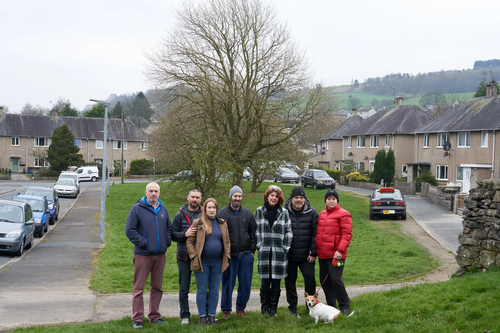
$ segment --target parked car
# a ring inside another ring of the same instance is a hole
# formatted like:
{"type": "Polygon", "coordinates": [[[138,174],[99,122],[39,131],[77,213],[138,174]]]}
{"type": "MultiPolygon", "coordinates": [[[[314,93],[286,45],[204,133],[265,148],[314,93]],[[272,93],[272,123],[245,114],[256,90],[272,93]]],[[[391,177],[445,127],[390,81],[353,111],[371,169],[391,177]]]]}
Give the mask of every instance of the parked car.
{"type": "Polygon", "coordinates": [[[392,188],[381,188],[374,191],[372,195],[368,195],[369,198],[371,198],[369,208],[369,215],[371,220],[378,216],[399,216],[402,220],[406,220],[406,207],[405,196],[401,194],[400,190],[392,188]]]}
{"type": "Polygon", "coordinates": [[[60,175],[59,174],[59,179],[63,178],[67,178],[72,179],[75,181],[79,194],[80,189],[79,174],[76,172],[66,171],[62,171],[60,175]]]}
{"type": "Polygon", "coordinates": [[[35,232],[35,236],[42,237],[44,233],[48,231],[49,222],[50,218],[50,213],[48,205],[48,201],[46,197],[35,196],[27,195],[18,195],[13,198],[14,201],[27,203],[31,206],[34,218],[35,232]]]}
{"type": "Polygon", "coordinates": [[[248,170],[244,169],[243,174],[243,180],[250,180],[251,176],[251,174],[248,170]]]}
{"type": "Polygon", "coordinates": [[[74,180],[75,179],[65,178],[59,178],[55,184],[54,189],[58,196],[67,196],[75,198],[78,196],[79,191],[74,180]]]}
{"type": "Polygon", "coordinates": [[[20,257],[23,253],[25,248],[28,249],[32,246],[34,238],[35,222],[31,206],[27,203],[7,200],[0,200],[0,252],[9,253],[20,257]]]}
{"type": "Polygon", "coordinates": [[[286,183],[293,183],[291,182],[299,183],[300,179],[299,175],[294,171],[286,167],[279,167],[274,177],[274,182],[281,181],[279,182],[286,183]]]}
{"type": "Polygon", "coordinates": [[[60,207],[59,200],[57,194],[53,188],[45,187],[29,187],[24,190],[22,194],[29,195],[45,197],[47,198],[50,213],[50,217],[49,224],[53,225],[58,218],[60,207]]]}
{"type": "Polygon", "coordinates": [[[194,174],[192,170],[183,170],[174,175],[173,178],[175,180],[189,180],[193,179],[195,175],[194,174]]]}
{"type": "Polygon", "coordinates": [[[94,182],[98,179],[99,179],[99,171],[97,166],[82,166],[77,169],[77,173],[79,174],[79,181],[83,181],[88,180],[94,182]]]}
{"type": "Polygon", "coordinates": [[[336,181],[331,177],[330,177],[326,171],[317,169],[309,169],[304,172],[301,178],[301,183],[303,187],[310,185],[315,189],[328,188],[335,189],[336,185],[336,181]]]}

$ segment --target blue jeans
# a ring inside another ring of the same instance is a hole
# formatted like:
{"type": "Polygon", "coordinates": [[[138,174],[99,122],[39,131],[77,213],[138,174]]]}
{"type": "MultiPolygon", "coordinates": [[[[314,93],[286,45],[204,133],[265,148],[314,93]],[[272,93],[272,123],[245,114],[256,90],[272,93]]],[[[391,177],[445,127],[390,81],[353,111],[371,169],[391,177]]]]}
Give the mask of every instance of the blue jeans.
{"type": "Polygon", "coordinates": [[[192,273],[191,270],[191,260],[190,259],[186,260],[177,260],[178,269],[179,275],[178,277],[179,281],[179,298],[180,314],[180,318],[190,318],[190,312],[189,308],[188,295],[190,290],[191,278],[192,273]]]}
{"type": "Polygon", "coordinates": [[[219,291],[222,273],[221,271],[222,261],[216,262],[202,262],[203,272],[194,272],[196,281],[197,288],[196,301],[199,314],[200,317],[204,317],[208,315],[215,316],[219,298],[219,291]],[[207,307],[207,302],[208,304],[208,310],[207,307]]]}
{"type": "Polygon", "coordinates": [[[236,309],[239,310],[245,309],[250,296],[254,262],[254,257],[250,251],[249,251],[240,258],[236,255],[231,257],[228,269],[222,274],[222,285],[221,308],[222,311],[232,311],[232,296],[236,281],[238,277],[238,286],[236,304],[236,309]]]}

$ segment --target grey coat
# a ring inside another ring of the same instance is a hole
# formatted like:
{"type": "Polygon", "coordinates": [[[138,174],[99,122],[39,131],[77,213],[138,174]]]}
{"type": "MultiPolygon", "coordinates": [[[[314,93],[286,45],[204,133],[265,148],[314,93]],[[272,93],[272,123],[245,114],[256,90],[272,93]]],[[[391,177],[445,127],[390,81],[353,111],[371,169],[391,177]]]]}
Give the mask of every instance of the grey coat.
{"type": "Polygon", "coordinates": [[[258,256],[258,276],[261,278],[281,279],[287,277],[288,254],[292,241],[293,236],[290,217],[288,211],[280,207],[278,211],[277,219],[271,228],[264,216],[266,209],[263,205],[256,210],[255,218],[257,226],[256,233],[258,256]]]}

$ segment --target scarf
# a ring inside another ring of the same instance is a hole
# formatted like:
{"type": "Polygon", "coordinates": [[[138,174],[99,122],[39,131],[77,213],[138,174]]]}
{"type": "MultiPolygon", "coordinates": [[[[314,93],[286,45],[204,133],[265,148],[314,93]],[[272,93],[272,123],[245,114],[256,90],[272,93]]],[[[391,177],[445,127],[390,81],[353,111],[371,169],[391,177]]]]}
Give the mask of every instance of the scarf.
{"type": "Polygon", "coordinates": [[[266,207],[266,213],[265,211],[264,216],[269,223],[271,227],[272,227],[277,218],[278,214],[278,209],[280,208],[279,204],[277,204],[274,206],[269,205],[266,201],[264,204],[265,209],[266,207]]]}

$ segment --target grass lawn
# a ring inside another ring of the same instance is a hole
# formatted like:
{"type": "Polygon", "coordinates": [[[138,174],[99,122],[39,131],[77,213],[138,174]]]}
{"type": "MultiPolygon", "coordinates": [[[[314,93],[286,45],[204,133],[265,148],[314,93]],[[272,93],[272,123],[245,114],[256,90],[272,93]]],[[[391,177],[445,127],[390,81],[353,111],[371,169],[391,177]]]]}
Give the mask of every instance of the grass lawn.
{"type": "MultiPolygon", "coordinates": [[[[339,191],[341,206],[351,212],[353,219],[353,236],[344,273],[344,280],[347,285],[362,285],[392,283],[412,280],[435,269],[439,263],[430,257],[425,248],[410,238],[400,233],[400,226],[397,221],[387,221],[379,220],[375,223],[368,219],[368,199],[339,191]]],[[[146,183],[128,183],[111,186],[110,196],[106,204],[106,246],[97,257],[95,262],[96,272],[91,282],[91,289],[104,293],[130,293],[133,288],[133,244],[125,237],[125,223],[130,208],[144,193],[146,183]]],[[[180,205],[185,203],[188,190],[184,187],[179,191],[179,184],[161,183],[161,200],[166,204],[172,220],[180,205]]],[[[176,242],[167,250],[167,262],[164,275],[163,288],[165,292],[176,292],[178,288],[178,280],[176,258],[176,242]]],[[[254,212],[263,202],[263,193],[268,184],[264,184],[259,189],[259,193],[250,193],[250,182],[244,182],[243,187],[244,192],[243,205],[254,212]]],[[[312,205],[319,211],[324,210],[324,195],[327,190],[314,190],[306,187],[306,194],[312,205]]],[[[230,185],[229,182],[223,196],[217,197],[220,207],[229,204],[228,196],[230,185]]],[[[260,286],[260,280],[257,275],[257,269],[255,266],[252,288],[257,290],[260,286]]],[[[287,199],[290,194],[293,186],[280,184],[287,199]]],[[[303,281],[299,273],[298,286],[303,286],[303,281]]],[[[192,278],[192,290],[195,290],[195,279],[192,278]]],[[[320,284],[318,272],[316,283],[320,284]]],[[[148,282],[145,288],[149,288],[148,282]]]]}
{"type": "MultiPolygon", "coordinates": [[[[244,319],[233,316],[228,320],[219,319],[220,326],[200,327],[197,315],[193,315],[190,325],[181,325],[178,318],[166,318],[167,324],[158,326],[145,323],[143,331],[150,332],[249,332],[253,333],[316,332],[370,333],[375,332],[393,333],[408,332],[418,333],[499,332],[500,322],[500,289],[498,281],[500,281],[500,269],[492,268],[486,273],[469,273],[460,278],[453,278],[449,281],[431,284],[425,284],[388,291],[361,295],[353,299],[351,307],[356,313],[350,317],[340,317],[334,324],[314,323],[304,306],[299,306],[300,319],[289,315],[286,307],[278,308],[278,318],[263,317],[259,312],[248,312],[248,318],[244,319]]],[[[12,332],[49,332],[53,333],[66,332],[82,333],[91,332],[123,332],[132,331],[130,316],[119,320],[102,323],[72,324],[34,327],[17,329],[12,332]]],[[[221,318],[220,314],[216,317],[221,318]]]]}

